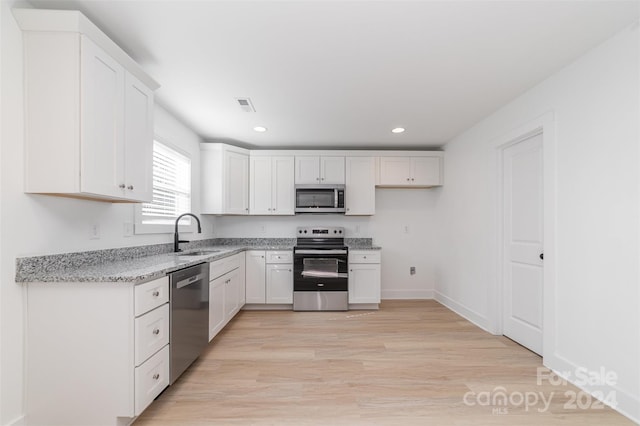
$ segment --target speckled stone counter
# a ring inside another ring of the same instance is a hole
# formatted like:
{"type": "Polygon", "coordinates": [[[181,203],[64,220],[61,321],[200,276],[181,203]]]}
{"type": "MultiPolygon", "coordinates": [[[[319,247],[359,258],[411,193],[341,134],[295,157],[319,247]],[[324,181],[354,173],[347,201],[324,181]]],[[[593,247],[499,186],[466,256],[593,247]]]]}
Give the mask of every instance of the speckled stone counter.
{"type": "MultiPolygon", "coordinates": [[[[181,246],[185,250],[181,254],[173,253],[173,244],[163,244],[92,251],[20,258],[16,259],[16,282],[93,282],[138,283],[161,277],[171,272],[200,263],[214,261],[247,250],[292,250],[296,242],[296,238],[218,238],[193,242],[181,246]],[[208,251],[209,253],[193,256],[184,256],[195,251],[208,251]]],[[[352,250],[380,250],[380,247],[372,245],[372,238],[348,238],[344,241],[352,250]]]]}
{"type": "Polygon", "coordinates": [[[381,247],[373,245],[371,238],[345,238],[345,243],[350,249],[355,250],[381,250],[381,247]]]}
{"type": "Polygon", "coordinates": [[[26,283],[32,282],[105,282],[138,283],[161,277],[171,272],[204,262],[209,262],[247,250],[292,250],[295,243],[295,238],[244,238],[242,239],[215,239],[203,240],[181,245],[183,249],[182,255],[173,253],[173,244],[163,244],[81,252],[21,258],[16,259],[16,282],[26,283]],[[194,251],[213,251],[210,253],[197,256],[183,256],[194,251]]]}

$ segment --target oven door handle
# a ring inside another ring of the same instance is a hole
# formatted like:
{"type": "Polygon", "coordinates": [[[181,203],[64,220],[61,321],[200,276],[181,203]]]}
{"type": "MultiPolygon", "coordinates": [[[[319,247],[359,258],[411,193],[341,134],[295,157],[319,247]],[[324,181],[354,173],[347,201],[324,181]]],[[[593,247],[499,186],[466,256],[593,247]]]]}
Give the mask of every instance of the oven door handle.
{"type": "Polygon", "coordinates": [[[308,250],[302,249],[304,250],[294,250],[294,254],[308,254],[321,255],[340,254],[345,255],[348,253],[347,250],[336,249],[322,250],[308,250]]]}

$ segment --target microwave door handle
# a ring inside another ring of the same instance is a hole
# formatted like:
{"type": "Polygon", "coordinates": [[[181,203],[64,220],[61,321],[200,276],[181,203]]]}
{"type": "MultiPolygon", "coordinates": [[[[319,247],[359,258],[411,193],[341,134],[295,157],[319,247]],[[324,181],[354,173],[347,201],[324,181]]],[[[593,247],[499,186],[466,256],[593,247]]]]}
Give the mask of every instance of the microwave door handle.
{"type": "Polygon", "coordinates": [[[338,208],[338,190],[336,187],[334,190],[334,208],[338,208]]]}

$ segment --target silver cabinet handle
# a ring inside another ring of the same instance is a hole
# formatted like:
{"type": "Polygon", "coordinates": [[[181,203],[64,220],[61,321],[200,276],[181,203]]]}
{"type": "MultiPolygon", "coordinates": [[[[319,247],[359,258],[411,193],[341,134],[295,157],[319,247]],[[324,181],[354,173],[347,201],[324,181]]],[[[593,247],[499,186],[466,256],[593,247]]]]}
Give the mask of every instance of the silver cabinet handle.
{"type": "Polygon", "coordinates": [[[121,189],[124,189],[125,188],[125,184],[123,183],[119,185],[120,190],[121,189]]]}
{"type": "Polygon", "coordinates": [[[159,294],[159,290],[158,292],[157,290],[153,292],[152,295],[154,297],[158,297],[160,293],[159,294]]]}
{"type": "Polygon", "coordinates": [[[156,380],[158,380],[160,376],[159,373],[157,373],[153,375],[153,379],[156,380]]]}
{"type": "Polygon", "coordinates": [[[156,335],[158,335],[160,332],[160,330],[156,328],[156,329],[153,330],[153,334],[156,335]]]}

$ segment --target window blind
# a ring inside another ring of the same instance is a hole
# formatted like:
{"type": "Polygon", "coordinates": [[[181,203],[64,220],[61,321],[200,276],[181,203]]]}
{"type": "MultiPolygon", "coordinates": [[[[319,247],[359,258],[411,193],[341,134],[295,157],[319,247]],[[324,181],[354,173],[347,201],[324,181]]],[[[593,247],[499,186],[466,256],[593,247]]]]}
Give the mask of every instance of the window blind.
{"type": "MultiPolygon", "coordinates": [[[[142,208],[142,224],[173,224],[176,217],[183,213],[191,211],[191,162],[189,158],[169,147],[157,141],[154,141],[153,154],[153,199],[151,203],[143,203],[142,208]]],[[[189,223],[185,220],[183,224],[189,223]]]]}

